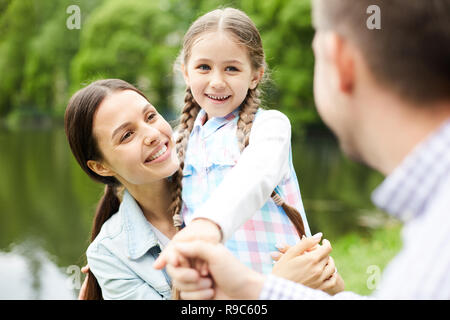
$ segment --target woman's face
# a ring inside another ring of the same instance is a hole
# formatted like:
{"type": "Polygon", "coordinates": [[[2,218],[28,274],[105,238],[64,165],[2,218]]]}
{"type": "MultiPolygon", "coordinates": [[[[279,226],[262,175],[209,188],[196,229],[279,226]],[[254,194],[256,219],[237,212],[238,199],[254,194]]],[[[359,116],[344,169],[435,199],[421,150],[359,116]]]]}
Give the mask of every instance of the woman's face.
{"type": "Polygon", "coordinates": [[[114,176],[124,185],[131,184],[135,185],[150,184],[170,176],[178,169],[179,163],[172,138],[172,131],[171,127],[149,102],[143,96],[132,90],[125,90],[112,93],[103,100],[94,116],[93,127],[93,133],[97,141],[99,149],[104,158],[100,161],[95,161],[87,164],[100,175],[114,176]]]}

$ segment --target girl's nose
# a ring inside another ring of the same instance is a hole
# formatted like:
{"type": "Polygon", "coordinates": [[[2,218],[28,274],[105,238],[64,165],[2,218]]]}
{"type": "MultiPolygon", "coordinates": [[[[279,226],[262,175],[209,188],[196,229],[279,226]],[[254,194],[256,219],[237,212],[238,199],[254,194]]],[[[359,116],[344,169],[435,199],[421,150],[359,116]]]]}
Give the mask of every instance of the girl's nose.
{"type": "Polygon", "coordinates": [[[225,87],[225,83],[223,78],[220,74],[216,72],[212,77],[210,84],[212,88],[217,89],[222,89],[225,87]]]}

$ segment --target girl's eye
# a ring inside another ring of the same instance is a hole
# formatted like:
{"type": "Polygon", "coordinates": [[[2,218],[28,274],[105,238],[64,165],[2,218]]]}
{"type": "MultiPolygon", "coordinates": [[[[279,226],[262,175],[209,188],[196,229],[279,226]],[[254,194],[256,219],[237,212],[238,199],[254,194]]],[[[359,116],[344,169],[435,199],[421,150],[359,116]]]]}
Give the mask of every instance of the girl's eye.
{"type": "Polygon", "coordinates": [[[126,140],[130,138],[133,133],[132,131],[128,131],[121,137],[120,142],[124,142],[126,140]]]}
{"type": "Polygon", "coordinates": [[[225,71],[230,71],[234,72],[239,71],[236,67],[231,66],[227,66],[229,67],[226,67],[225,71]]]}
{"type": "Polygon", "coordinates": [[[210,70],[210,67],[208,65],[204,64],[200,65],[197,67],[199,70],[205,71],[210,70]]]}

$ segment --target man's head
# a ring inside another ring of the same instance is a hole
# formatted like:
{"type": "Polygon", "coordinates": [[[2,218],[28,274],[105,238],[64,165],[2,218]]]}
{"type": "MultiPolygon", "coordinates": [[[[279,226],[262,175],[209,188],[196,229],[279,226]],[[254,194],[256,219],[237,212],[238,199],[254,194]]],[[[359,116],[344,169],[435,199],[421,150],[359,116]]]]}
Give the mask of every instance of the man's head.
{"type": "Polygon", "coordinates": [[[357,140],[365,124],[362,118],[363,105],[377,98],[379,92],[385,92],[417,108],[424,105],[431,105],[444,101],[450,101],[450,2],[446,0],[323,0],[313,0],[313,18],[316,34],[313,45],[316,58],[314,90],[317,108],[324,121],[336,134],[344,151],[354,158],[362,158],[357,140]],[[367,20],[376,19],[382,29],[369,29],[367,20]],[[367,11],[373,4],[379,7],[379,16],[374,16],[377,12],[367,11]]]}

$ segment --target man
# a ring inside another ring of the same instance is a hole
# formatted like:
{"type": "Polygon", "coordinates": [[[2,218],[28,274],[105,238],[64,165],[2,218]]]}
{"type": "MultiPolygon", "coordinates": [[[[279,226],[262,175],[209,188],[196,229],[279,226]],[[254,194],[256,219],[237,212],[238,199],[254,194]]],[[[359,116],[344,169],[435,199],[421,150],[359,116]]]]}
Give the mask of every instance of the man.
{"type": "MultiPolygon", "coordinates": [[[[342,150],[354,160],[363,162],[387,176],[381,185],[373,192],[372,199],[376,205],[404,222],[403,237],[403,248],[386,269],[381,282],[373,297],[387,299],[450,299],[450,18],[450,0],[391,0],[387,1],[365,0],[313,0],[313,17],[316,33],[313,43],[315,58],[314,94],[318,111],[323,120],[337,136],[342,150]],[[370,9],[379,8],[379,29],[370,27],[370,9]]],[[[199,241],[176,243],[176,249],[187,258],[202,259],[208,263],[209,271],[215,285],[214,289],[199,284],[200,276],[196,270],[169,265],[168,270],[176,287],[182,289],[182,297],[192,299],[207,298],[258,299],[294,299],[361,298],[354,293],[343,292],[332,297],[322,292],[270,275],[266,277],[243,266],[223,246],[199,241]]],[[[289,250],[301,252],[313,245],[315,240],[308,238],[289,250]]]]}

